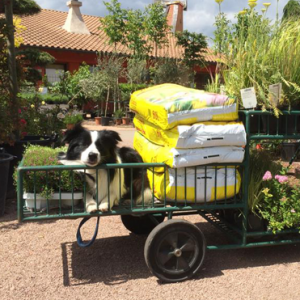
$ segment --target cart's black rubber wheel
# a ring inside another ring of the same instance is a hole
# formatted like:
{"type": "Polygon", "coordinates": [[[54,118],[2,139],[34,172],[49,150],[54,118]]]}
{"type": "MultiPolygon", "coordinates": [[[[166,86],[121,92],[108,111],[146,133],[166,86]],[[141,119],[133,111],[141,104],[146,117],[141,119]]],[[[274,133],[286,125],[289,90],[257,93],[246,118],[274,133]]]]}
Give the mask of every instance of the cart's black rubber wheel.
{"type": "Polygon", "coordinates": [[[206,251],[206,241],[204,236],[200,229],[193,224],[185,220],[169,220],[158,225],[149,235],[145,244],[144,254],[146,263],[153,275],[165,282],[177,282],[185,280],[192,277],[199,269],[203,263],[206,251]]]}
{"type": "Polygon", "coordinates": [[[126,215],[121,215],[121,219],[124,226],[130,231],[135,234],[141,235],[144,234],[149,234],[156,226],[164,221],[165,217],[165,213],[160,213],[162,214],[156,214],[151,216],[150,214],[140,216],[126,215]]]}

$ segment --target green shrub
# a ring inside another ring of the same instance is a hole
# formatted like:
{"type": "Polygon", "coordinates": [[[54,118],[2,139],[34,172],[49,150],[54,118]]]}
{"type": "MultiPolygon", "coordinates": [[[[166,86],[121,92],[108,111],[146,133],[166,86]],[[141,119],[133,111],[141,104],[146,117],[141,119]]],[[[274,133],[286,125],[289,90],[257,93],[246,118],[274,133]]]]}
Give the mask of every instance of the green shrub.
{"type": "MultiPolygon", "coordinates": [[[[74,192],[82,190],[83,183],[79,175],[70,170],[65,170],[60,172],[53,170],[49,170],[46,175],[46,171],[39,171],[33,172],[28,170],[24,175],[23,187],[26,192],[33,192],[40,193],[45,196],[52,194],[55,191],[59,191],[59,187],[61,192],[74,192]]],[[[49,147],[44,147],[37,145],[29,145],[25,151],[23,165],[26,166],[54,166],[60,164],[57,158],[59,152],[65,152],[67,149],[64,147],[53,149],[49,147]]],[[[15,182],[17,178],[17,173],[15,170],[14,176],[15,182]]]]}
{"type": "Polygon", "coordinates": [[[42,103],[43,101],[48,104],[64,104],[68,103],[69,100],[67,96],[63,95],[49,93],[45,94],[35,93],[20,93],[19,95],[21,99],[23,99],[24,104],[28,104],[29,105],[37,103],[42,103]]]}
{"type": "Polygon", "coordinates": [[[124,83],[120,83],[119,86],[121,94],[121,97],[122,101],[127,101],[128,103],[130,99],[130,95],[134,92],[138,90],[147,88],[150,85],[146,84],[134,84],[124,83]]]}
{"type": "Polygon", "coordinates": [[[69,112],[69,113],[65,115],[64,122],[66,124],[76,124],[82,121],[83,121],[83,116],[80,114],[75,113],[73,112],[69,112]]]}

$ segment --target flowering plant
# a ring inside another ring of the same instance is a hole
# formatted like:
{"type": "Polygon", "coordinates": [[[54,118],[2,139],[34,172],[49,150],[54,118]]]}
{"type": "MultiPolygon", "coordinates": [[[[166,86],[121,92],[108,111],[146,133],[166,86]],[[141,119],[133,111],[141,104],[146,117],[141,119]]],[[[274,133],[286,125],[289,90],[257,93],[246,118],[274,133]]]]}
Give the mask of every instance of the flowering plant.
{"type": "Polygon", "coordinates": [[[274,232],[282,230],[286,228],[300,228],[300,188],[296,186],[292,187],[288,184],[288,177],[284,175],[277,175],[273,176],[269,170],[263,175],[263,188],[260,193],[262,199],[258,205],[258,209],[262,217],[268,221],[268,225],[270,229],[274,232]]]}
{"type": "Polygon", "coordinates": [[[18,108],[20,128],[21,135],[19,136],[22,138],[28,135],[50,136],[55,133],[59,133],[64,127],[63,121],[59,117],[61,110],[57,104],[54,108],[48,108],[45,104],[45,102],[36,101],[30,104],[26,104],[24,100],[22,105],[18,108]]]}

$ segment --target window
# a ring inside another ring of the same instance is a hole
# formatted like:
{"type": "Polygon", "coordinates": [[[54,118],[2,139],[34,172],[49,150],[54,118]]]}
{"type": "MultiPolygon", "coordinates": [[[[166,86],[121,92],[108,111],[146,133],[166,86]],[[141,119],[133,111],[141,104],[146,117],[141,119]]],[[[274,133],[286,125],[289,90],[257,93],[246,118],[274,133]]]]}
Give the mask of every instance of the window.
{"type": "Polygon", "coordinates": [[[65,69],[64,65],[54,64],[52,65],[48,65],[46,68],[46,72],[47,78],[50,83],[59,82],[60,80],[60,76],[64,73],[65,69]]]}

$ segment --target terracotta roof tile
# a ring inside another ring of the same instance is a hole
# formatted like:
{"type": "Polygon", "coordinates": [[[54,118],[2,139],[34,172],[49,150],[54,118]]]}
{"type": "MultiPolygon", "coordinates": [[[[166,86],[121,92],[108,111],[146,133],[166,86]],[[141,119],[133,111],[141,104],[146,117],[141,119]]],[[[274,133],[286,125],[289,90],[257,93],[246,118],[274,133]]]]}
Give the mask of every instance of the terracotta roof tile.
{"type": "MultiPolygon", "coordinates": [[[[114,48],[108,44],[108,39],[103,30],[99,29],[100,24],[98,16],[82,15],[85,23],[91,34],[90,35],[82,34],[70,33],[61,28],[63,26],[67,17],[67,12],[44,9],[40,13],[32,16],[22,17],[22,24],[27,28],[22,33],[23,41],[23,45],[28,46],[36,46],[50,48],[69,49],[77,51],[101,52],[113,52],[114,48]]],[[[159,49],[158,50],[158,57],[182,58],[182,48],[177,46],[175,38],[171,33],[168,38],[170,44],[159,49]]],[[[216,62],[216,57],[210,49],[208,49],[208,53],[205,59],[209,62],[216,62]]],[[[118,44],[117,47],[117,51],[126,54],[130,54],[130,50],[126,46],[118,44]]],[[[150,55],[154,56],[154,52],[150,55]]]]}

